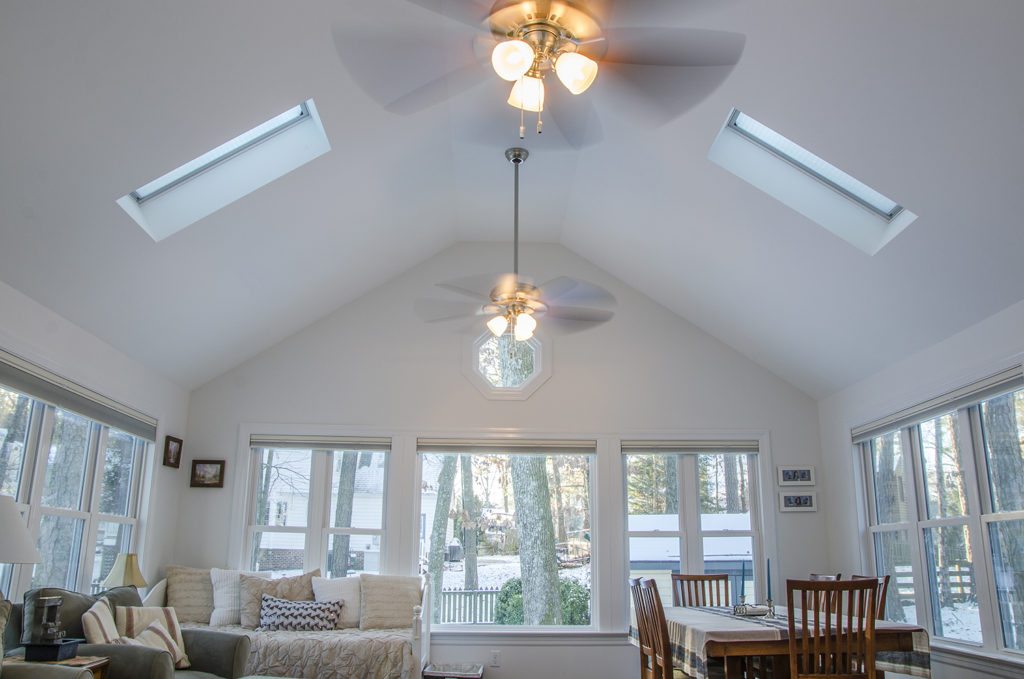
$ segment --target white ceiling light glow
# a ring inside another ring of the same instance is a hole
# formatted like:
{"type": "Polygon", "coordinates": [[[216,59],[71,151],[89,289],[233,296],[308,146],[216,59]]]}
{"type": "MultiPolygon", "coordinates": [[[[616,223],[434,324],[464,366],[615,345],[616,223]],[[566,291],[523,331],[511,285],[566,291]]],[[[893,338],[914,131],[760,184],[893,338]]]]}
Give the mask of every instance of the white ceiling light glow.
{"type": "Polygon", "coordinates": [[[581,54],[573,52],[568,52],[560,54],[555,63],[555,71],[559,79],[573,95],[579,95],[588,89],[597,77],[599,67],[595,61],[581,54]]]}
{"type": "Polygon", "coordinates": [[[870,255],[875,254],[918,217],[914,213],[775,131],[738,110],[733,108],[708,153],[709,159],[870,255]]]}
{"type": "Polygon", "coordinates": [[[496,73],[502,78],[508,81],[515,81],[526,74],[532,66],[534,61],[534,53],[529,44],[521,40],[507,40],[497,45],[492,52],[492,65],[496,73]]]}
{"type": "Polygon", "coordinates": [[[526,76],[515,83],[509,96],[508,103],[514,107],[533,112],[543,112],[545,94],[543,81],[539,78],[526,76]]]}

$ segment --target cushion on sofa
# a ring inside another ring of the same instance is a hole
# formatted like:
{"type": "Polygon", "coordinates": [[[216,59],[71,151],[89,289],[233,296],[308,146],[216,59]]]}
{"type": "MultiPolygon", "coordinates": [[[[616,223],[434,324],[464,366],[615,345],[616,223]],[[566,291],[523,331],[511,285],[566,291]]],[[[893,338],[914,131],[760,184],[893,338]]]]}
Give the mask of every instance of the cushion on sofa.
{"type": "Polygon", "coordinates": [[[120,636],[118,632],[113,612],[108,602],[104,599],[99,599],[82,617],[82,623],[84,635],[86,642],[92,644],[104,644],[111,643],[120,636]]]}
{"type": "Polygon", "coordinates": [[[312,578],[312,584],[315,601],[342,601],[343,607],[337,625],[337,629],[359,627],[360,621],[361,600],[360,591],[360,580],[358,576],[328,579],[319,577],[312,578]]]}
{"type": "Polygon", "coordinates": [[[360,574],[361,596],[361,606],[360,629],[387,629],[411,627],[414,607],[421,605],[422,595],[422,579],[418,576],[394,576],[365,574],[360,574]]]}
{"type": "Polygon", "coordinates": [[[4,633],[13,608],[12,603],[9,601],[5,600],[0,602],[0,674],[2,674],[2,659],[4,655],[4,633]]]}
{"type": "Polygon", "coordinates": [[[190,666],[182,648],[159,620],[153,620],[135,636],[122,636],[110,642],[115,645],[142,646],[169,653],[178,669],[186,669],[190,666]]]}
{"type": "Polygon", "coordinates": [[[132,607],[116,606],[115,611],[115,618],[117,631],[121,637],[137,638],[149,631],[148,642],[144,645],[151,645],[159,640],[155,639],[159,630],[150,630],[153,623],[159,623],[164,632],[172,641],[176,652],[172,653],[176,669],[183,669],[191,666],[185,652],[185,647],[179,622],[174,609],[169,607],[132,607]]]}
{"type": "Polygon", "coordinates": [[[337,620],[343,606],[341,601],[293,601],[276,598],[264,593],[261,603],[259,631],[285,630],[298,631],[319,631],[335,629],[337,620]]]}
{"type": "Polygon", "coordinates": [[[281,578],[272,580],[241,574],[240,579],[240,602],[241,606],[240,625],[253,630],[259,625],[262,594],[268,594],[276,598],[297,601],[309,601],[313,600],[312,578],[320,576],[320,569],[298,576],[281,578]]]}
{"type": "Polygon", "coordinates": [[[180,566],[168,566],[166,570],[167,576],[167,590],[166,605],[175,609],[180,622],[195,622],[209,624],[214,605],[213,592],[210,570],[180,566]]]}
{"type": "Polygon", "coordinates": [[[214,607],[208,623],[212,626],[235,625],[240,624],[241,609],[240,604],[240,577],[243,573],[248,576],[270,579],[271,574],[267,572],[254,572],[214,568],[209,572],[212,584],[214,607]]]}
{"type": "Polygon", "coordinates": [[[31,628],[38,600],[43,597],[59,596],[63,601],[60,613],[61,628],[70,638],[84,638],[82,617],[100,598],[105,598],[111,606],[137,606],[142,604],[137,588],[133,586],[124,586],[110,589],[95,596],[52,587],[36,588],[25,593],[24,598],[22,633],[22,643],[29,643],[31,639],[31,628]]]}

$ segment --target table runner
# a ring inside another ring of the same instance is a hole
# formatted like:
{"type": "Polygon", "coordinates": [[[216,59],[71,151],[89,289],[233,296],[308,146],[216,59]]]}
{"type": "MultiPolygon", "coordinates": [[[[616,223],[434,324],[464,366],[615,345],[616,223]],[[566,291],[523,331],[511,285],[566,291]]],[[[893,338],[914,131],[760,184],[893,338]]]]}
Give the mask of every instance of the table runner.
{"type": "MultiPolygon", "coordinates": [[[[742,617],[733,615],[730,608],[666,607],[665,612],[674,665],[698,679],[719,679],[724,676],[724,667],[720,658],[708,658],[705,647],[709,642],[768,641],[788,639],[788,619],[784,608],[776,607],[776,618],[742,617]]],[[[878,652],[876,656],[876,668],[883,671],[900,673],[930,679],[930,655],[928,635],[926,631],[916,626],[876,620],[876,629],[907,629],[912,631],[914,649],[908,652],[900,651],[878,652]]],[[[631,627],[629,636],[636,641],[636,629],[631,627]]]]}

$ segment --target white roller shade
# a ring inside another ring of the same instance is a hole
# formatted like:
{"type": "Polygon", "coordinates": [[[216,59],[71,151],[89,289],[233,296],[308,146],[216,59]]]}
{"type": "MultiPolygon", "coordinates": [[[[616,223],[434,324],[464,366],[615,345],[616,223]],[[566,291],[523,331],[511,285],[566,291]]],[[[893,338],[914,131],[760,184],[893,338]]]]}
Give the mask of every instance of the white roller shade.
{"type": "Polygon", "coordinates": [[[717,453],[759,453],[759,442],[755,440],[706,440],[702,441],[684,440],[625,440],[621,442],[622,454],[644,454],[717,453]]]}
{"type": "Polygon", "coordinates": [[[261,434],[250,436],[250,447],[257,448],[278,448],[333,450],[381,450],[388,451],[391,447],[391,439],[381,437],[351,437],[304,435],[277,435],[261,434]]]}
{"type": "Polygon", "coordinates": [[[593,454],[596,449],[596,440],[569,440],[561,439],[547,440],[525,439],[478,440],[456,439],[436,439],[422,438],[418,440],[418,452],[438,454],[448,453],[469,454],[539,454],[543,455],[556,454],[593,454]]]}

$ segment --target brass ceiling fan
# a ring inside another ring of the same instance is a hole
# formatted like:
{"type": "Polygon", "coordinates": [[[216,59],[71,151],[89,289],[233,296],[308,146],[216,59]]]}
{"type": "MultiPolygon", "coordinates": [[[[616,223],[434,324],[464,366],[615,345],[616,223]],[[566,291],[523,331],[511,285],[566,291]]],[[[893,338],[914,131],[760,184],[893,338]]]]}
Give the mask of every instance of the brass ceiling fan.
{"type": "MultiPolygon", "coordinates": [[[[659,124],[676,117],[711,93],[725,79],[742,54],[746,36],[731,32],[671,26],[676,14],[684,14],[698,3],[685,0],[670,3],[663,0],[500,0],[492,4],[469,0],[380,0],[334,24],[334,44],[343,64],[360,87],[388,111],[409,115],[461,94],[497,75],[514,83],[506,102],[518,111],[520,139],[525,135],[524,112],[537,113],[537,133],[542,132],[541,113],[550,109],[556,127],[571,147],[583,147],[600,139],[600,125],[594,110],[623,107],[632,114],[638,109],[629,102],[648,104],[659,124]],[[451,20],[446,23],[410,18],[409,3],[451,20]],[[601,108],[595,109],[589,96],[576,96],[592,90],[602,91],[601,108]],[[658,26],[638,27],[633,22],[653,22],[658,26]],[[551,87],[553,73],[564,87],[551,87]]],[[[480,111],[480,126],[495,119],[498,110],[480,111]]]]}
{"type": "Polygon", "coordinates": [[[474,276],[436,284],[441,288],[473,300],[473,302],[426,299],[416,300],[416,311],[427,323],[489,317],[485,325],[497,338],[509,332],[517,342],[532,339],[541,317],[558,331],[567,332],[585,329],[610,320],[614,314],[605,307],[614,305],[615,299],[611,293],[593,284],[563,276],[537,287],[519,273],[519,171],[530,154],[525,148],[515,147],[505,150],[505,157],[514,165],[514,203],[513,262],[512,273],[494,276],[474,276]]]}

